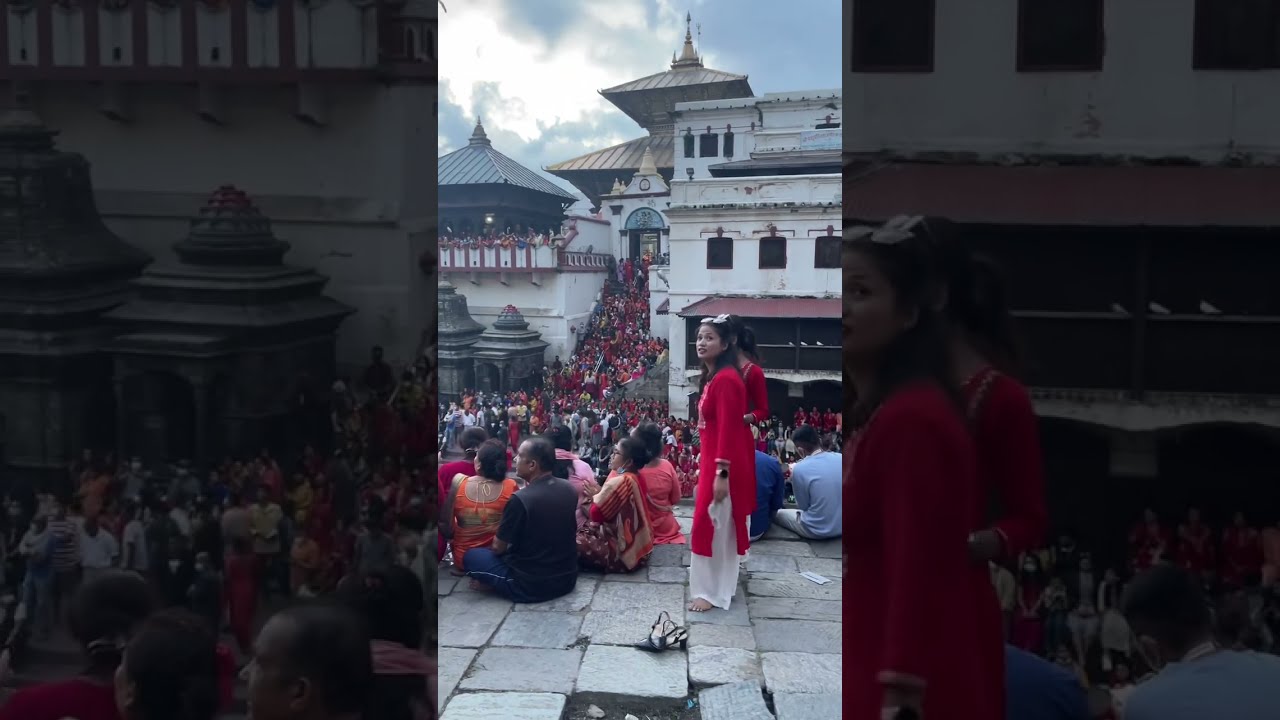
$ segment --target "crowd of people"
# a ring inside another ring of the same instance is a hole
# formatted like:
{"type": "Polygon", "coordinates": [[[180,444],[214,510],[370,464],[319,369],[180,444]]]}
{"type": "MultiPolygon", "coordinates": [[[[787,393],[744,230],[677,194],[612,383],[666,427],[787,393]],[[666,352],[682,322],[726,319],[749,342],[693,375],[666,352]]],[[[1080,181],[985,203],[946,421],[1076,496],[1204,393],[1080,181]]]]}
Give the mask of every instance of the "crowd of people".
{"type": "Polygon", "coordinates": [[[1265,542],[1238,519],[1224,532],[1222,548],[1215,548],[1213,532],[1192,512],[1174,537],[1151,513],[1133,530],[1131,567],[1098,570],[1069,534],[1044,549],[1048,520],[1036,418],[1027,390],[1016,378],[1016,344],[999,274],[993,265],[972,253],[947,222],[903,217],[879,226],[847,227],[843,251],[844,375],[853,381],[844,458],[856,533],[845,536],[845,638],[858,638],[847,645],[845,696],[858,717],[1000,720],[1011,718],[1174,720],[1211,717],[1280,718],[1280,702],[1268,687],[1280,680],[1280,658],[1251,650],[1241,635],[1240,609],[1214,608],[1211,590],[1224,582],[1237,601],[1273,592],[1251,591],[1250,584],[1273,585],[1265,542]]]}
{"type": "MultiPolygon", "coordinates": [[[[301,390],[286,461],[267,448],[252,458],[228,458],[199,467],[187,461],[147,468],[138,457],[120,463],[113,454],[87,451],[71,466],[67,481],[28,495],[8,495],[0,539],[4,556],[2,582],[19,602],[11,632],[9,669],[22,670],[22,642],[46,639],[68,622],[76,634],[75,598],[104,576],[139,578],[157,607],[180,608],[195,615],[215,636],[228,630],[230,656],[254,657],[254,628],[273,609],[312,598],[336,599],[343,582],[368,581],[367,594],[380,597],[384,590],[416,608],[414,648],[434,645],[435,603],[424,603],[428,586],[434,584],[435,567],[427,558],[437,515],[436,485],[422,480],[434,459],[435,417],[428,367],[423,361],[396,377],[377,347],[358,385],[349,379],[336,380],[323,401],[301,390]],[[416,596],[398,587],[411,578],[416,596]]],[[[17,713],[21,692],[0,710],[0,717],[45,717],[17,713]]]]}

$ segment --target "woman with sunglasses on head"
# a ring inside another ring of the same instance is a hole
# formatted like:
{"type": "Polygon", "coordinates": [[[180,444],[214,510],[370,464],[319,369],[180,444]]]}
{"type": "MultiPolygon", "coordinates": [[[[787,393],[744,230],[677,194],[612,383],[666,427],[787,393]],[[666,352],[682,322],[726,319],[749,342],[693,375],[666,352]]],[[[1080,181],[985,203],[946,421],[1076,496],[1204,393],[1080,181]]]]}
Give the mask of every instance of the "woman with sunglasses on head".
{"type": "Polygon", "coordinates": [[[935,261],[929,244],[909,232],[893,229],[848,229],[843,248],[843,304],[844,372],[856,392],[845,414],[853,432],[845,450],[846,514],[850,518],[844,538],[846,567],[844,601],[846,696],[856,718],[951,720],[1003,720],[1003,662],[991,659],[1002,651],[1002,637],[979,620],[999,610],[988,570],[969,559],[967,538],[975,526],[980,493],[974,445],[967,428],[944,329],[934,307],[936,295],[935,261]]]}
{"type": "Polygon", "coordinates": [[[702,319],[695,340],[695,349],[702,368],[698,409],[698,430],[701,447],[692,531],[689,610],[700,613],[714,607],[728,609],[736,591],[740,558],[746,554],[749,544],[746,521],[757,505],[752,436],[742,426],[747,410],[747,391],[737,364],[740,330],[730,315],[702,319]]]}

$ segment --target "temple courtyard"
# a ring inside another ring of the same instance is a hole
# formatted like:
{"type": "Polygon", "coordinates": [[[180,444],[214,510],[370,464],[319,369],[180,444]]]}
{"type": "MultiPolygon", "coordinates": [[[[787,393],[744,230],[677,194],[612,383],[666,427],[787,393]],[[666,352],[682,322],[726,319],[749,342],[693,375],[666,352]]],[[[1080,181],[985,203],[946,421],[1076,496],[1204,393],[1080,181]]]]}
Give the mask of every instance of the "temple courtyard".
{"type": "MultiPolygon", "coordinates": [[[[581,574],[574,593],[546,603],[520,605],[470,589],[468,579],[452,576],[443,565],[439,575],[439,651],[441,720],[577,720],[584,717],[623,720],[629,712],[640,720],[824,720],[840,717],[842,576],[839,541],[810,542],[776,526],[752,546],[738,592],[729,611],[687,612],[689,548],[667,544],[655,548],[648,567],[630,575],[581,574]],[[691,630],[687,653],[677,648],[656,655],[629,647],[647,637],[651,625],[663,610],[691,630]],[[808,571],[832,580],[820,585],[799,574],[808,571]]],[[[675,510],[687,536],[693,507],[684,504],[675,510]]]]}

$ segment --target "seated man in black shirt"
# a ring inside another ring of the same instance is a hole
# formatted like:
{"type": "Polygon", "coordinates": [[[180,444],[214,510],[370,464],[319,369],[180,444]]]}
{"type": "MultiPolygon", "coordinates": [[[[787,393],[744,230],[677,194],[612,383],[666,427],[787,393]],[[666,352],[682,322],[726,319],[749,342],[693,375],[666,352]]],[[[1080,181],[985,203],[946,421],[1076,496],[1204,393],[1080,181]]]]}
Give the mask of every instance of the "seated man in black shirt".
{"type": "Polygon", "coordinates": [[[463,564],[476,586],[485,586],[516,602],[533,603],[554,599],[570,593],[577,584],[578,558],[576,541],[578,494],[566,479],[554,477],[552,472],[556,459],[554,446],[545,438],[535,437],[524,441],[519,447],[515,460],[516,473],[527,485],[513,494],[506,505],[492,548],[473,548],[464,555],[463,564]]]}

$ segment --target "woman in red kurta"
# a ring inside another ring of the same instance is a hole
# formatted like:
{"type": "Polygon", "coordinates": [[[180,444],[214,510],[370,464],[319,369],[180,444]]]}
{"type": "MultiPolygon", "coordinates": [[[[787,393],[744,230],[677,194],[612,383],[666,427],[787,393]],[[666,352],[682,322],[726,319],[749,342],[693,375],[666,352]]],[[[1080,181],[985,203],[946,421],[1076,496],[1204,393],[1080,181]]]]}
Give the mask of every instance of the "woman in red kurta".
{"type": "Polygon", "coordinates": [[[253,623],[258,593],[256,582],[256,566],[255,557],[246,543],[237,542],[225,560],[225,581],[227,588],[226,596],[230,629],[242,654],[252,653],[253,643],[253,623]]]}
{"type": "Polygon", "coordinates": [[[1248,525],[1244,513],[1238,511],[1233,516],[1232,525],[1222,530],[1222,551],[1223,559],[1221,569],[1222,580],[1228,587],[1239,588],[1256,583],[1262,563],[1262,551],[1259,531],[1248,525]]]}
{"type": "Polygon", "coordinates": [[[1213,540],[1210,528],[1201,520],[1200,511],[1196,508],[1190,508],[1188,514],[1188,521],[1179,527],[1177,555],[1180,567],[1192,574],[1199,576],[1215,567],[1213,540]]]}
{"type": "Polygon", "coordinates": [[[1131,530],[1129,537],[1129,547],[1132,570],[1136,574],[1149,569],[1162,560],[1171,560],[1172,546],[1172,536],[1160,523],[1155,511],[1149,508],[1144,511],[1143,520],[1131,530]]]}
{"type": "Polygon", "coordinates": [[[901,710],[914,710],[929,720],[1004,720],[1004,675],[1001,627],[988,628],[987,617],[998,617],[998,605],[988,569],[970,559],[967,538],[980,521],[982,487],[977,474],[977,452],[968,430],[942,323],[935,315],[937,288],[930,275],[936,261],[929,244],[913,234],[882,230],[857,230],[847,235],[844,245],[843,329],[845,377],[853,380],[857,400],[848,410],[855,433],[845,448],[846,594],[843,606],[846,716],[856,718],[894,717],[901,710]]]}
{"type": "Polygon", "coordinates": [[[701,445],[701,455],[692,530],[689,610],[700,612],[716,607],[728,609],[737,587],[740,557],[746,554],[749,544],[746,522],[756,505],[755,465],[751,437],[741,420],[746,413],[746,389],[736,363],[737,329],[729,315],[706,319],[699,327],[694,349],[704,369],[698,416],[701,445]]]}

